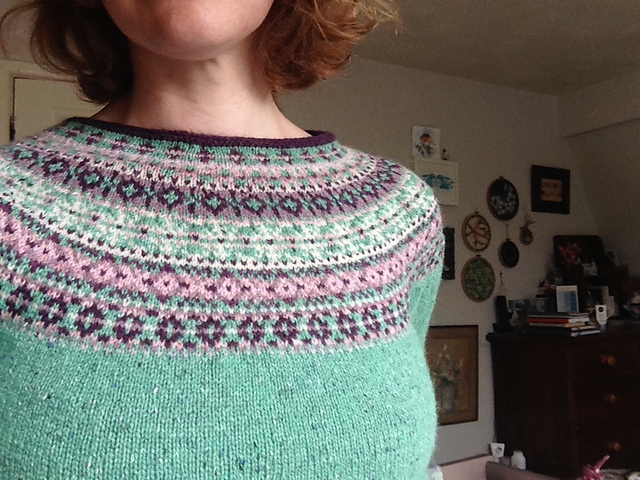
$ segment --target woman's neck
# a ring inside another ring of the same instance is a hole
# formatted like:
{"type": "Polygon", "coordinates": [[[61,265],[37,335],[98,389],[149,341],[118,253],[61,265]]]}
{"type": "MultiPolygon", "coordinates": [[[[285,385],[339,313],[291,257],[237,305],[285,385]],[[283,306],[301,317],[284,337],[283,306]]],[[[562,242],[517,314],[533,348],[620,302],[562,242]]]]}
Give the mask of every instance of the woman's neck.
{"type": "Polygon", "coordinates": [[[172,130],[181,130],[214,135],[271,138],[290,138],[303,137],[309,135],[290,122],[279,109],[267,85],[250,67],[249,54],[242,52],[230,52],[215,59],[204,61],[183,61],[162,57],[132,45],[131,54],[134,71],[134,82],[131,94],[109,104],[93,117],[102,120],[148,128],[172,130]]]}

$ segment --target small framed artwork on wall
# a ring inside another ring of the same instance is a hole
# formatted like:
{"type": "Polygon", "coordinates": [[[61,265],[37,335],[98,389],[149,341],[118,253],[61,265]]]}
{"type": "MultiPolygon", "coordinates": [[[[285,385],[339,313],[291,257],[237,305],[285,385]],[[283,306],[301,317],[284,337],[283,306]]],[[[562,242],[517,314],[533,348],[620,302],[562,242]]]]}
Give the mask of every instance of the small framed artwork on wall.
{"type": "Polygon", "coordinates": [[[560,214],[570,214],[570,170],[550,167],[532,165],[531,170],[531,210],[535,212],[540,212],[560,214]]]}
{"type": "Polygon", "coordinates": [[[419,159],[440,159],[440,129],[431,127],[417,126],[412,126],[412,153],[414,158],[419,159]]]}
{"type": "Polygon", "coordinates": [[[426,183],[430,186],[441,205],[459,205],[459,200],[458,167],[456,163],[448,161],[436,160],[425,160],[423,159],[414,161],[414,169],[416,174],[426,183]]]}

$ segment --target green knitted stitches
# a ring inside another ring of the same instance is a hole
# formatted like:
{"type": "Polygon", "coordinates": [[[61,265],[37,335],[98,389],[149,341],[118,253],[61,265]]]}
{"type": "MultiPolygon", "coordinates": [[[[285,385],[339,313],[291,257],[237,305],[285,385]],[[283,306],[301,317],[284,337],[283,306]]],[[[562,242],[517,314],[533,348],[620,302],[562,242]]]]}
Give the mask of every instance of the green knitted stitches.
{"type": "Polygon", "coordinates": [[[256,479],[423,479],[436,429],[435,404],[423,353],[423,335],[439,281],[440,219],[432,194],[418,178],[397,165],[338,145],[331,135],[284,141],[238,140],[149,131],[78,120],[4,148],[0,165],[0,400],[0,479],[95,480],[256,479]]]}
{"type": "Polygon", "coordinates": [[[208,480],[212,478],[233,479],[368,479],[423,480],[436,424],[431,387],[420,347],[411,335],[374,348],[318,356],[313,354],[291,355],[268,354],[218,357],[134,355],[80,350],[61,344],[46,344],[20,333],[9,332],[0,325],[0,361],[8,366],[0,371],[0,420],[0,452],[12,452],[10,456],[0,454],[0,478],[34,480],[29,467],[47,460],[47,480],[91,479],[96,480],[208,480]],[[46,380],[33,385],[22,380],[39,377],[42,366],[53,361],[58,368],[48,371],[46,380]],[[33,413],[27,418],[15,416],[23,408],[33,413]],[[20,441],[20,449],[13,448],[13,441],[20,441]]]}

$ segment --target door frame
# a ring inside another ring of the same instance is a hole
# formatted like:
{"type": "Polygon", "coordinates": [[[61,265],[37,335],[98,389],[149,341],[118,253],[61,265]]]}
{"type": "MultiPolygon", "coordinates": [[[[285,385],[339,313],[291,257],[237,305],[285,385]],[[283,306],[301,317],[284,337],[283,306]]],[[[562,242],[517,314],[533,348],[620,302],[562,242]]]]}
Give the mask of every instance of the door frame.
{"type": "Polygon", "coordinates": [[[10,133],[11,119],[14,114],[14,79],[21,78],[41,80],[73,81],[73,79],[52,73],[45,70],[34,63],[5,60],[0,60],[0,144],[7,144],[10,140],[10,133]]]}

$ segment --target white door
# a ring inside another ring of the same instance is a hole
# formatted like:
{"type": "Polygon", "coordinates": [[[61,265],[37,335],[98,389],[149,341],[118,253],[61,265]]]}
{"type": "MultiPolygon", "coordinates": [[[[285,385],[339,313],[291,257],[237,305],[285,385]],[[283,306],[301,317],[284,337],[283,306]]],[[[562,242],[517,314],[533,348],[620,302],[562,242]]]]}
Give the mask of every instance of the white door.
{"type": "Polygon", "coordinates": [[[78,96],[76,84],[62,80],[40,79],[14,77],[13,87],[14,103],[13,113],[14,131],[14,138],[16,139],[36,133],[48,127],[56,124],[68,118],[76,116],[85,117],[93,115],[103,107],[83,100],[78,96]]]}

